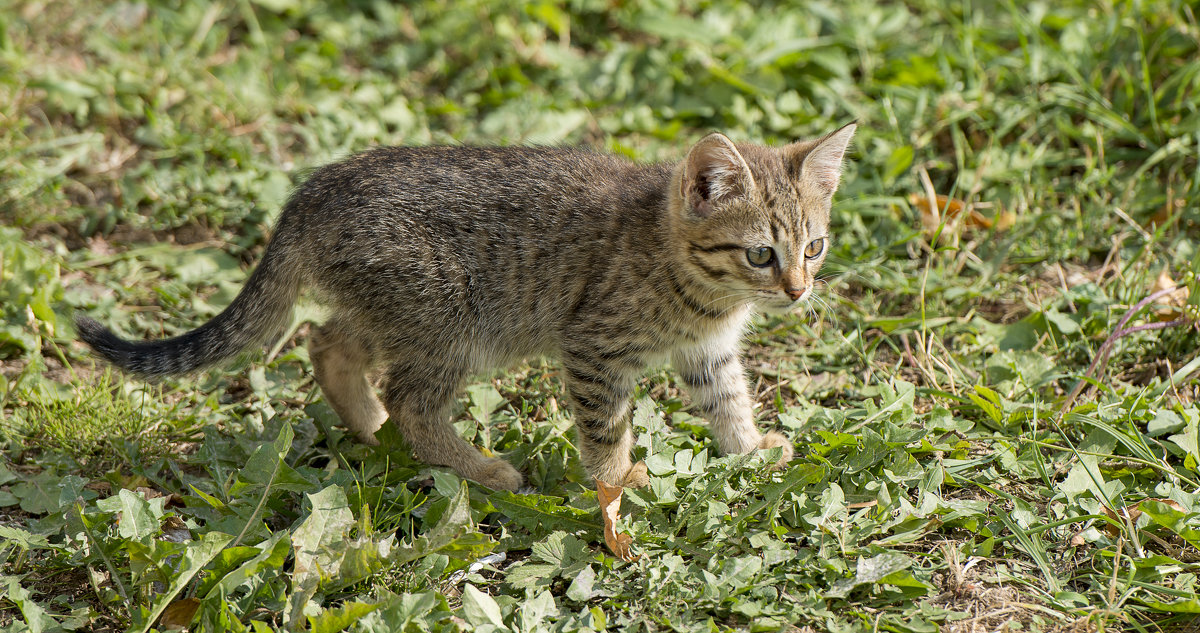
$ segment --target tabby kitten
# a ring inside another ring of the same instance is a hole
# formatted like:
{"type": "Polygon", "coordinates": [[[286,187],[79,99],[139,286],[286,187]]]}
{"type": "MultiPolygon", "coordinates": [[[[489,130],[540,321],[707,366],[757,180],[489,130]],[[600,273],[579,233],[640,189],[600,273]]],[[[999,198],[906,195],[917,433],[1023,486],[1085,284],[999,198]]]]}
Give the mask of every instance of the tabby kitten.
{"type": "Polygon", "coordinates": [[[310,350],[316,380],[341,420],[362,442],[375,443],[374,434],[389,417],[423,462],[446,466],[490,488],[515,490],[523,478],[507,461],[486,457],[456,434],[448,419],[451,405],[470,377],[535,355],[561,357],[585,467],[592,477],[612,485],[644,484],[644,474],[632,476],[630,453],[634,440],[626,414],[636,381],[648,365],[670,359],[712,428],[722,453],[745,453],[758,448],[782,447],[784,464],[793,456],[790,443],[780,433],[758,431],[740,357],[740,338],[753,308],[785,314],[807,299],[828,249],[830,208],[845,150],[855,130],[853,123],[819,139],[775,148],[735,144],[717,132],[696,143],[681,164],[640,165],[582,149],[538,147],[411,147],[374,149],[318,170],[289,198],[262,260],[237,298],[215,318],[182,336],[151,342],[127,342],[91,318],[78,319],[79,334],[103,359],[148,379],[191,372],[277,338],[291,321],[293,305],[302,289],[311,289],[332,315],[313,335],[310,350]],[[382,369],[381,399],[366,377],[382,369]]]}

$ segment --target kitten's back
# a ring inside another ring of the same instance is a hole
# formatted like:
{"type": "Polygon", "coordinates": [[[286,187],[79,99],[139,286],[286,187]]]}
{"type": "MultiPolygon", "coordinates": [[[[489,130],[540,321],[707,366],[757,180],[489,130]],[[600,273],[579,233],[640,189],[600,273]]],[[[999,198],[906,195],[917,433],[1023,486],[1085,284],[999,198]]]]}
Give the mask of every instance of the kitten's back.
{"type": "Polygon", "coordinates": [[[552,351],[557,331],[583,296],[616,279],[645,277],[654,253],[661,247],[670,165],[639,166],[609,155],[573,148],[400,147],[375,149],[315,172],[291,199],[274,238],[297,242],[292,250],[308,259],[300,263],[318,294],[363,329],[379,332],[379,344],[400,347],[434,344],[479,357],[478,364],[494,365],[524,355],[552,351]]]}

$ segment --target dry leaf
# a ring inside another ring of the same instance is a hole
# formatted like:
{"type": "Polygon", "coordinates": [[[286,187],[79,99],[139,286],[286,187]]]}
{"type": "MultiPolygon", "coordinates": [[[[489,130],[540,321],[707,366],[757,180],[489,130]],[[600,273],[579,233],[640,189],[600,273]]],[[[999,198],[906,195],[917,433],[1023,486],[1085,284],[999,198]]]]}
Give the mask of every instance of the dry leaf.
{"type": "MultiPolygon", "coordinates": [[[[1164,503],[1181,512],[1186,512],[1186,509],[1181,505],[1173,500],[1162,498],[1147,498],[1138,502],[1137,507],[1131,508],[1126,507],[1121,509],[1119,514],[1106,506],[1102,506],[1103,513],[1115,520],[1124,523],[1127,519],[1129,524],[1134,524],[1140,517],[1142,513],[1139,506],[1143,503],[1152,501],[1164,503]]],[[[1118,536],[1120,530],[1115,526],[1106,522],[1104,529],[1110,536],[1114,537],[1118,536]]]]}
{"type": "Polygon", "coordinates": [[[958,229],[959,216],[966,210],[966,214],[961,220],[961,226],[972,228],[1006,230],[1015,224],[1016,217],[1013,213],[1001,210],[994,220],[985,216],[969,206],[966,202],[943,195],[936,195],[936,209],[932,206],[927,195],[914,193],[909,195],[909,202],[918,209],[923,230],[927,238],[932,239],[945,220],[946,227],[943,231],[958,229]]]}
{"type": "Polygon", "coordinates": [[[998,231],[1005,231],[1015,225],[1016,221],[1016,214],[1010,211],[1001,210],[997,215],[993,223],[994,228],[998,231]]]}
{"type": "MultiPolygon", "coordinates": [[[[628,563],[637,560],[641,556],[633,556],[629,548],[633,540],[630,535],[616,532],[616,526],[619,516],[623,487],[611,485],[596,479],[597,494],[602,512],[603,532],[605,542],[616,557],[628,563]]],[[[647,480],[646,467],[644,462],[640,461],[631,468],[623,483],[637,487],[645,484],[647,480]]]]}
{"type": "Polygon", "coordinates": [[[84,486],[87,489],[92,490],[107,496],[110,492],[112,488],[111,483],[103,480],[96,480],[88,483],[84,486]]]}
{"type": "Polygon", "coordinates": [[[199,598],[186,598],[184,599],[176,600],[166,607],[159,621],[160,627],[164,629],[186,629],[191,623],[200,604],[199,598]]]}
{"type": "Polygon", "coordinates": [[[1147,498],[1139,502],[1139,508],[1142,503],[1151,502],[1159,502],[1169,506],[1175,510],[1180,512],[1187,513],[1187,509],[1179,503],[1173,500],[1164,498],[1147,498]]]}
{"type": "Polygon", "coordinates": [[[1083,535],[1083,531],[1079,531],[1074,534],[1069,540],[1068,545],[1071,547],[1081,547],[1086,544],[1086,540],[1083,535]]]}
{"type": "Polygon", "coordinates": [[[191,539],[191,533],[182,519],[177,516],[168,516],[162,520],[162,534],[161,539],[177,543],[182,543],[191,539]]]}
{"type": "Polygon", "coordinates": [[[174,493],[166,493],[154,488],[143,486],[138,486],[134,491],[142,494],[147,501],[165,496],[164,506],[182,507],[183,504],[174,493]]]}
{"type": "MultiPolygon", "coordinates": [[[[1189,290],[1188,286],[1183,286],[1158,300],[1165,305],[1154,312],[1160,321],[1168,321],[1176,319],[1182,316],[1182,309],[1187,303],[1189,296],[1189,290]]],[[[1151,294],[1168,289],[1177,285],[1165,267],[1159,274],[1150,290],[1151,294]]]]}
{"type": "MultiPolygon", "coordinates": [[[[1131,509],[1127,507],[1121,508],[1119,512],[1113,510],[1106,506],[1102,505],[1102,509],[1105,515],[1123,524],[1128,520],[1128,524],[1132,525],[1140,518],[1141,510],[1136,508],[1131,509]]],[[[1121,531],[1118,527],[1110,523],[1105,523],[1103,527],[1104,531],[1111,537],[1118,537],[1121,531]]]]}
{"type": "Polygon", "coordinates": [[[1186,204],[1186,200],[1175,198],[1171,189],[1168,187],[1167,200],[1159,210],[1150,217],[1146,224],[1146,228],[1152,231],[1172,218],[1177,212],[1181,208],[1186,204]]]}

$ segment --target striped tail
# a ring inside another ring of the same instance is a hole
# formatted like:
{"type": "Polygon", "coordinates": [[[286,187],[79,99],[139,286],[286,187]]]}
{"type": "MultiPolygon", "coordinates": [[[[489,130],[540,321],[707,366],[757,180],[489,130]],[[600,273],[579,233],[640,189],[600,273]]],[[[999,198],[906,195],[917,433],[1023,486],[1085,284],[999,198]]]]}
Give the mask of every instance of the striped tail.
{"type": "Polygon", "coordinates": [[[80,317],[75,320],[79,335],[98,355],[119,368],[146,378],[155,378],[192,372],[231,358],[250,348],[262,345],[280,336],[291,322],[292,310],[300,289],[299,275],[293,271],[281,270],[288,263],[268,246],[267,253],[242,290],[229,306],[214,318],[194,330],[172,338],[154,341],[129,341],[121,338],[92,318],[80,317]]]}

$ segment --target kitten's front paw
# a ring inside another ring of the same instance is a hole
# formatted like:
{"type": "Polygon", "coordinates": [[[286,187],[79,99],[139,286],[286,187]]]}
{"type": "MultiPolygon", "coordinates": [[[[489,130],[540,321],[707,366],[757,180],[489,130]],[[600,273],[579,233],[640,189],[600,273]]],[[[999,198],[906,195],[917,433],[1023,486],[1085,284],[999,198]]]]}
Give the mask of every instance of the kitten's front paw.
{"type": "Polygon", "coordinates": [[[632,465],[627,457],[623,460],[612,460],[616,462],[594,470],[593,478],[610,486],[617,486],[625,488],[637,488],[646,486],[649,482],[647,468],[644,462],[640,461],[632,465]]]}
{"type": "Polygon", "coordinates": [[[492,458],[470,478],[494,490],[505,490],[515,492],[520,488],[524,481],[523,477],[510,463],[498,458],[492,458]]]}
{"type": "Polygon", "coordinates": [[[778,447],[782,448],[783,452],[780,460],[773,465],[773,469],[783,469],[791,460],[794,453],[792,445],[786,436],[776,431],[768,431],[762,438],[759,443],[758,449],[766,449],[778,447]]]}

